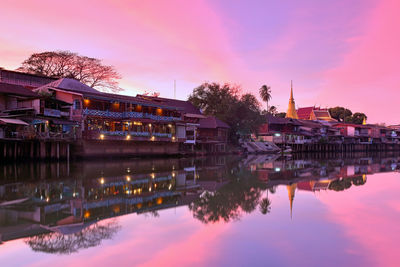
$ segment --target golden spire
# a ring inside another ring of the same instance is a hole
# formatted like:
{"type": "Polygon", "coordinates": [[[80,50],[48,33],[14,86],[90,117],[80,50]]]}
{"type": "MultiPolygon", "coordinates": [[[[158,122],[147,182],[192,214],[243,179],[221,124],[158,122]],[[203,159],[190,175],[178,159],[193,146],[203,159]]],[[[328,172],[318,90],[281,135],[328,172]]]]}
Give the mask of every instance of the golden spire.
{"type": "Polygon", "coordinates": [[[366,117],[364,117],[362,124],[362,125],[366,125],[367,124],[366,121],[366,117]]]}
{"type": "Polygon", "coordinates": [[[293,202],[295,194],[295,190],[297,187],[297,183],[293,183],[295,184],[287,185],[288,195],[290,203],[290,217],[292,218],[293,202]]]}
{"type": "Polygon", "coordinates": [[[295,106],[295,102],[293,96],[293,89],[292,80],[291,83],[291,90],[289,102],[288,109],[286,114],[286,118],[298,119],[298,117],[295,106]]]}

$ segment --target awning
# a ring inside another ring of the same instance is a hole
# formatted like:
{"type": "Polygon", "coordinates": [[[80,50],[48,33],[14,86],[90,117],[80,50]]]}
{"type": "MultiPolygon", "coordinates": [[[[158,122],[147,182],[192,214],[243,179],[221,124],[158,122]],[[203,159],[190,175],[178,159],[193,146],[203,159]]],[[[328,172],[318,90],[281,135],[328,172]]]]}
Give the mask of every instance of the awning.
{"type": "Polygon", "coordinates": [[[29,124],[21,120],[17,119],[16,119],[0,118],[0,122],[2,123],[9,124],[24,125],[28,126],[29,124]]]}
{"type": "Polygon", "coordinates": [[[186,116],[184,117],[193,118],[197,118],[201,119],[202,118],[206,118],[206,116],[200,114],[196,114],[188,113],[184,115],[186,116]]]}

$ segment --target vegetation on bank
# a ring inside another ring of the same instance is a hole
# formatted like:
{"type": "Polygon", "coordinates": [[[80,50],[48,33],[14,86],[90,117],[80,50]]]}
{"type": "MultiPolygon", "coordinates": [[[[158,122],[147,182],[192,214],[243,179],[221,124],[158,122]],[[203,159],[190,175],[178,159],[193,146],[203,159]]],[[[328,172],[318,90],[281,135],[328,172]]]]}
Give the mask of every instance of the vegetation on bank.
{"type": "Polygon", "coordinates": [[[188,100],[206,115],[214,116],[230,125],[230,141],[236,143],[241,134],[242,135],[250,134],[258,131],[259,127],[265,122],[265,118],[262,113],[260,104],[255,96],[249,93],[240,94],[241,90],[239,86],[232,85],[227,83],[223,84],[206,82],[194,89],[188,100]]]}

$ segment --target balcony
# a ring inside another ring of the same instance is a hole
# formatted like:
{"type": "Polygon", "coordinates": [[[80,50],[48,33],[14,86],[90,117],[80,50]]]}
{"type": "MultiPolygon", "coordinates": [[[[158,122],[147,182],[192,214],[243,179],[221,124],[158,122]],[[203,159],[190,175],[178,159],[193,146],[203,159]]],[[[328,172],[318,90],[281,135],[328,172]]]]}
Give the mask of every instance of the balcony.
{"type": "Polygon", "coordinates": [[[166,116],[162,116],[145,113],[135,112],[120,112],[104,111],[98,110],[86,109],[84,110],[83,111],[83,115],[92,116],[104,117],[109,118],[121,119],[136,118],[140,119],[141,118],[146,118],[151,119],[157,121],[180,121],[181,119],[180,117],[166,116]]]}

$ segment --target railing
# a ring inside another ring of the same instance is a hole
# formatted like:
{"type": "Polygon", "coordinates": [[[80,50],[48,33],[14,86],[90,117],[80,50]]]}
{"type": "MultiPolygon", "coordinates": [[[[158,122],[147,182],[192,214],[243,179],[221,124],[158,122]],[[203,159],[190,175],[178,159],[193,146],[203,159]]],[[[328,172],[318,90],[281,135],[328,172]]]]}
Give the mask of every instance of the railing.
{"type": "Polygon", "coordinates": [[[180,121],[181,119],[180,117],[166,116],[162,116],[145,113],[135,112],[119,112],[105,111],[89,109],[84,109],[83,111],[83,115],[94,116],[113,118],[119,119],[132,118],[147,118],[158,121],[180,121]]]}

